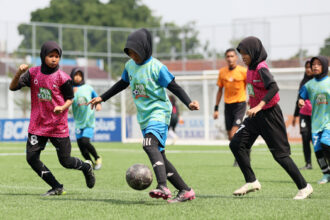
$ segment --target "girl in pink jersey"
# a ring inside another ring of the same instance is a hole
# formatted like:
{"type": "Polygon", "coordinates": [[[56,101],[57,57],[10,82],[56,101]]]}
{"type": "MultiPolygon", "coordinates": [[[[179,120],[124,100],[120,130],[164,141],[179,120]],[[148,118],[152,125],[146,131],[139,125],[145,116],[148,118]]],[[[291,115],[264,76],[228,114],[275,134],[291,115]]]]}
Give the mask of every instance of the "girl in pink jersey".
{"type": "Polygon", "coordinates": [[[91,163],[90,161],[84,162],[77,158],[71,156],[71,143],[69,138],[68,121],[67,123],[68,113],[68,109],[72,103],[73,93],[71,78],[66,73],[59,69],[59,62],[62,52],[61,48],[54,41],[48,41],[42,45],[40,56],[42,62],[41,66],[33,67],[29,69],[26,64],[21,64],[10,85],[10,90],[15,91],[20,89],[25,86],[31,87],[31,114],[28,135],[26,154],[27,161],[32,168],[46,183],[52,187],[44,196],[55,195],[60,195],[65,193],[63,185],[58,182],[50,171],[40,160],[40,155],[48,140],[54,145],[57,151],[57,155],[60,162],[63,167],[73,169],[82,170],[85,176],[87,187],[92,188],[95,183],[95,179],[91,163]]]}
{"type": "Polygon", "coordinates": [[[278,92],[279,90],[273,77],[270,73],[266,62],[267,54],[260,40],[255,37],[247,37],[241,41],[236,50],[242,55],[243,61],[248,67],[247,76],[247,83],[250,109],[246,112],[248,116],[244,121],[240,128],[238,129],[230,143],[230,147],[235,157],[244,176],[246,183],[240,188],[233,192],[234,195],[244,195],[262,188],[252,169],[249,158],[248,152],[259,135],[263,137],[275,160],[281,165],[294,181],[299,190],[294,199],[306,199],[313,191],[311,185],[306,183],[304,178],[290,156],[290,146],[288,140],[282,112],[280,106],[277,104],[280,99],[278,92]]]}

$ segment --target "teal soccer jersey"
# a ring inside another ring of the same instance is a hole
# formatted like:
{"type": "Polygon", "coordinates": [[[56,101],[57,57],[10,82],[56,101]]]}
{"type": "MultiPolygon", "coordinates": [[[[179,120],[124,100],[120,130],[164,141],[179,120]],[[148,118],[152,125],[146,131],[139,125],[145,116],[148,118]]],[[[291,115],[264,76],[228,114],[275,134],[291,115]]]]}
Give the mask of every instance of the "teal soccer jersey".
{"type": "Polygon", "coordinates": [[[97,94],[90,85],[84,84],[85,85],[78,86],[78,90],[77,91],[74,95],[74,101],[73,99],[72,109],[75,123],[75,127],[76,129],[80,129],[88,127],[93,128],[95,127],[95,115],[93,110],[91,110],[90,106],[87,106],[87,104],[92,98],[97,97],[97,94]]]}
{"type": "Polygon", "coordinates": [[[174,76],[168,71],[167,67],[158,60],[152,57],[150,58],[140,65],[136,64],[131,58],[125,65],[125,70],[123,71],[122,78],[125,82],[129,82],[134,102],[137,108],[137,118],[140,125],[141,129],[147,128],[149,122],[154,121],[164,123],[168,125],[170,121],[172,106],[170,102],[166,92],[166,88],[170,82],[174,79],[174,76]]]}
{"type": "Polygon", "coordinates": [[[300,90],[299,95],[304,99],[310,99],[312,106],[312,133],[316,133],[320,132],[324,130],[330,130],[330,107],[329,103],[330,97],[330,80],[329,75],[319,80],[315,79],[315,78],[306,83],[300,90]]]}

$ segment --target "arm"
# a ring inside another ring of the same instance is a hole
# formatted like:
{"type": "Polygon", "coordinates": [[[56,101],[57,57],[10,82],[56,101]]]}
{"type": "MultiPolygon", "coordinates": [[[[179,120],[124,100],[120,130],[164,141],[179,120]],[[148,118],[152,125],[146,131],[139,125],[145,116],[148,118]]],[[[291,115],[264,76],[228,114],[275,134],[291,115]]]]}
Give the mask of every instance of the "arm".
{"type": "Polygon", "coordinates": [[[74,94],[72,85],[72,81],[70,80],[68,80],[60,86],[60,90],[64,98],[65,102],[62,106],[55,106],[54,111],[55,114],[60,114],[71,106],[73,102],[72,99],[74,98],[74,94]]]}
{"type": "Polygon", "coordinates": [[[214,110],[214,116],[213,114],[214,119],[217,119],[219,115],[218,108],[219,105],[222,97],[223,89],[224,88],[220,87],[219,86],[216,98],[216,104],[214,110]]]}
{"type": "Polygon", "coordinates": [[[279,89],[273,77],[270,73],[268,69],[264,68],[263,68],[258,71],[258,72],[260,75],[266,89],[268,90],[266,95],[265,96],[259,104],[253,108],[248,110],[247,113],[248,116],[251,117],[255,116],[276,94],[279,90],[279,89]]]}
{"type": "Polygon", "coordinates": [[[199,110],[199,103],[196,101],[191,101],[191,100],[185,91],[176,83],[174,79],[168,84],[167,89],[168,89],[175,95],[191,110],[199,110]]]}
{"type": "Polygon", "coordinates": [[[129,86],[129,83],[124,81],[122,78],[121,80],[120,80],[116,83],[107,91],[100,96],[104,102],[111,98],[112,97],[125,89],[129,86]]]}
{"type": "Polygon", "coordinates": [[[54,109],[54,113],[56,114],[60,114],[71,106],[73,102],[71,99],[69,99],[65,101],[64,105],[60,106],[56,106],[54,109]]]}
{"type": "Polygon", "coordinates": [[[305,100],[310,98],[309,97],[308,91],[306,85],[307,84],[303,85],[299,91],[299,95],[298,106],[300,108],[304,107],[305,103],[304,99],[305,100]]]}
{"type": "Polygon", "coordinates": [[[19,89],[24,86],[29,86],[29,73],[25,74],[27,75],[21,79],[21,75],[28,70],[28,65],[24,64],[21,64],[18,69],[10,84],[9,88],[11,91],[15,91],[19,89]]]}
{"type": "Polygon", "coordinates": [[[117,94],[128,87],[129,85],[129,83],[124,81],[125,80],[121,79],[115,84],[107,91],[100,96],[92,99],[87,105],[91,104],[91,110],[103,101],[105,102],[113,96],[117,94]]]}

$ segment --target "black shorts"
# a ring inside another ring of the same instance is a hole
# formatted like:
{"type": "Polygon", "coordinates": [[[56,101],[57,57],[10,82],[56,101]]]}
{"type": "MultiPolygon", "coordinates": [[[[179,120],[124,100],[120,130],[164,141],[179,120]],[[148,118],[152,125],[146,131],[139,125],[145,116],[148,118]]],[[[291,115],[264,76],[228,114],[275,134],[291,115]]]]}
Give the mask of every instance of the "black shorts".
{"type": "Polygon", "coordinates": [[[311,116],[301,114],[299,115],[300,117],[299,123],[300,127],[300,131],[301,135],[303,133],[307,133],[311,134],[311,116]]]}
{"type": "Polygon", "coordinates": [[[290,147],[288,140],[287,134],[282,112],[279,105],[275,105],[274,107],[264,110],[259,111],[254,117],[250,117],[246,118],[241,126],[237,131],[232,139],[231,144],[239,148],[246,149],[250,149],[255,141],[260,134],[264,139],[269,149],[274,157],[282,157],[289,156],[291,152],[290,147]]]}
{"type": "Polygon", "coordinates": [[[225,121],[226,129],[227,131],[231,130],[233,126],[235,126],[239,127],[241,124],[246,111],[246,102],[239,102],[237,103],[225,104],[225,121]]]}
{"type": "Polygon", "coordinates": [[[51,143],[55,146],[58,155],[64,157],[70,157],[71,151],[71,144],[70,139],[69,137],[61,138],[50,137],[40,136],[32,134],[29,133],[26,148],[27,153],[33,152],[40,151],[44,150],[48,140],[49,139],[51,143]]]}

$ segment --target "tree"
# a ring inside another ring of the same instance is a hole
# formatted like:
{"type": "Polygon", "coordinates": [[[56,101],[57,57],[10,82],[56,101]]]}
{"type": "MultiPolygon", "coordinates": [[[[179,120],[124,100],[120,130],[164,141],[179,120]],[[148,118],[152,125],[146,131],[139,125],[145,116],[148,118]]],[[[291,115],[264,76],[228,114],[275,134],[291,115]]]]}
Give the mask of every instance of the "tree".
{"type": "MultiPolygon", "coordinates": [[[[151,10],[139,0],[112,0],[107,3],[103,3],[98,0],[51,0],[50,6],[42,9],[38,9],[31,13],[31,22],[44,22],[70,24],[116,27],[139,28],[143,27],[154,28],[164,27],[164,31],[151,32],[156,35],[158,40],[157,45],[153,44],[157,47],[157,54],[170,53],[174,49],[179,55],[175,58],[182,58],[181,49],[182,51],[182,38],[185,37],[185,49],[187,57],[191,54],[196,53],[199,45],[198,33],[194,28],[195,23],[191,22],[181,28],[173,23],[161,24],[161,17],[153,16],[151,10]],[[170,27],[170,31],[165,29],[170,27]]],[[[62,48],[66,51],[83,51],[84,39],[84,33],[82,29],[64,28],[62,35],[62,48]]],[[[87,31],[88,39],[88,52],[107,52],[107,32],[102,30],[95,30],[91,31],[87,31]]],[[[37,26],[36,42],[37,50],[41,47],[42,43],[48,40],[58,40],[58,28],[51,27],[37,26]]],[[[122,53],[125,44],[125,40],[130,32],[126,31],[113,31],[111,34],[111,51],[114,53],[122,53]]],[[[32,27],[22,24],[18,29],[20,34],[24,37],[19,47],[21,49],[31,49],[32,27]]],[[[123,58],[112,58],[112,72],[120,74],[124,63],[123,58]]]]}
{"type": "Polygon", "coordinates": [[[320,49],[320,55],[326,56],[330,56],[330,35],[329,37],[325,39],[325,42],[323,47],[321,48],[320,49]]]}

